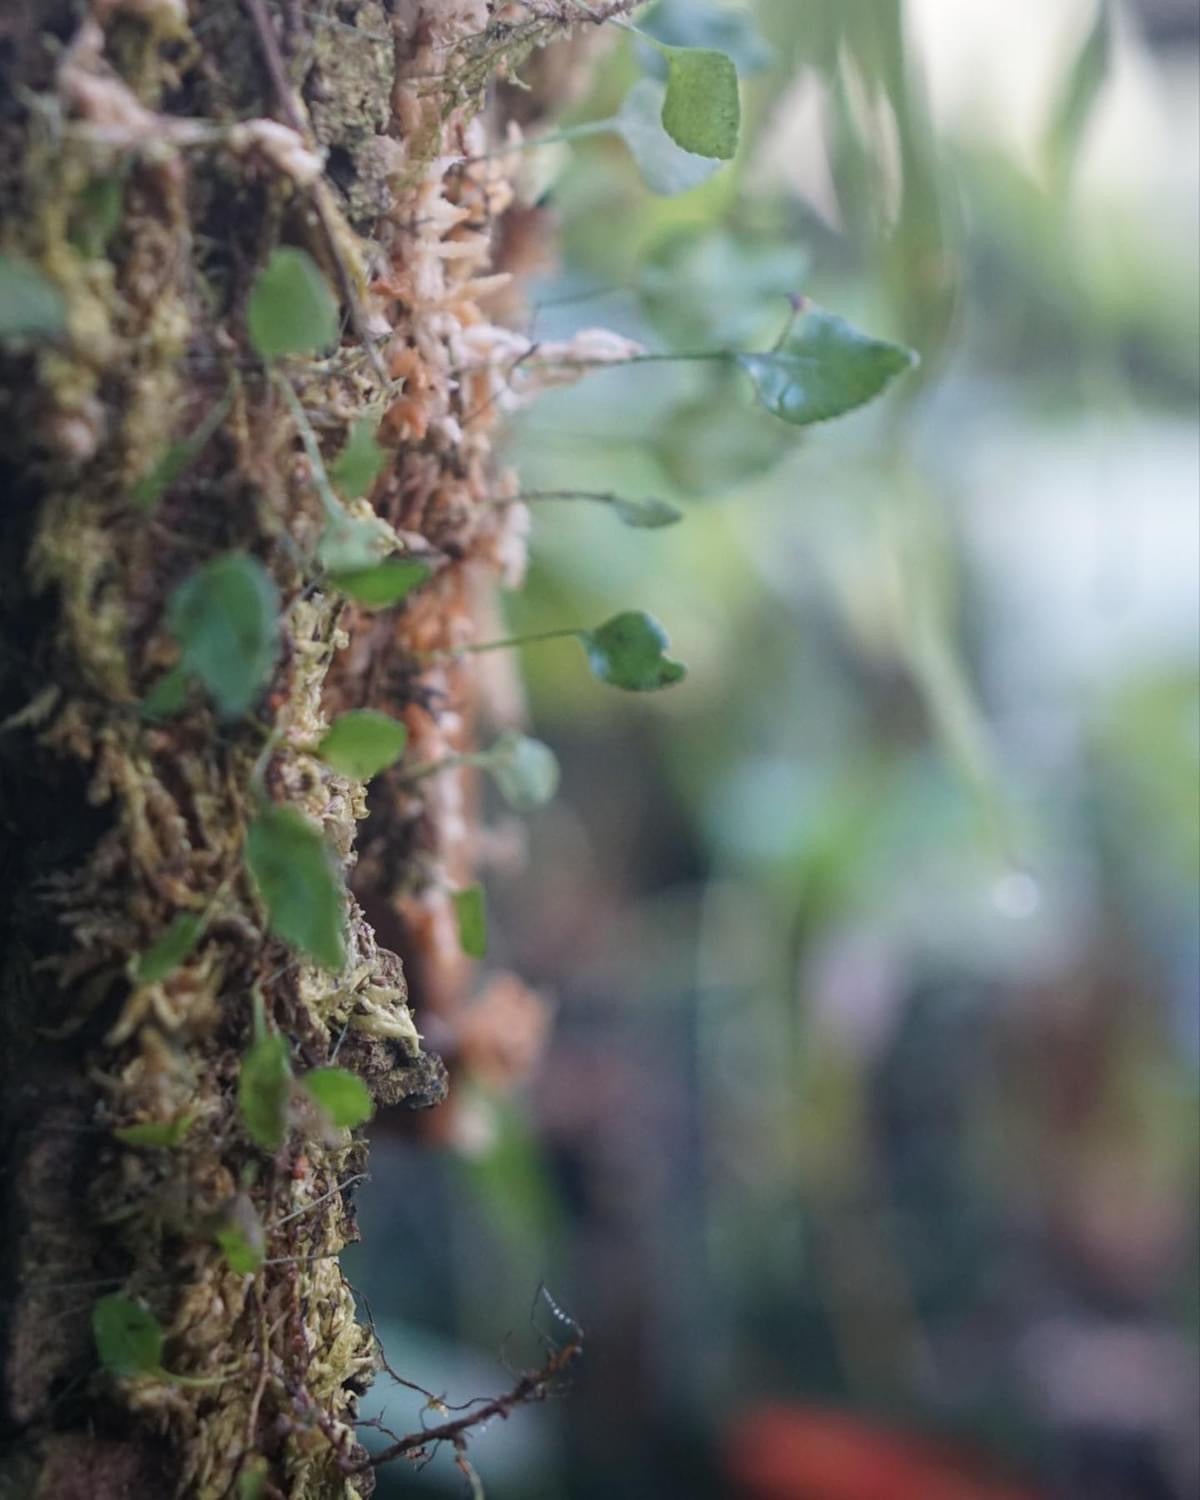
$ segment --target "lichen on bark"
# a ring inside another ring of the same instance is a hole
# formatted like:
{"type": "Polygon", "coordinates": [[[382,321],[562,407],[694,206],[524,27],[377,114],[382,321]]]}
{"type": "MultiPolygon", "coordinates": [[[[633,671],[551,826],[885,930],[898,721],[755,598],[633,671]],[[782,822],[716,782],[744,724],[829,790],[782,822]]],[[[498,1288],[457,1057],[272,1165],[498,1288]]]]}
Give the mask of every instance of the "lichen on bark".
{"type": "Polygon", "coordinates": [[[346,971],[331,976],[272,939],[242,855],[255,790],[314,819],[356,890],[399,911],[410,946],[441,963],[450,947],[448,887],[472,861],[465,792],[458,776],[382,782],[368,857],[354,877],[367,793],[310,753],[334,711],[383,703],[408,722],[417,759],[462,746],[470,732],[469,692],[457,666],[429,658],[470,638],[480,597],[523,565],[523,518],[514,477],[494,467],[490,431],[510,392],[497,360],[512,280],[496,261],[513,192],[479,115],[491,81],[570,27],[572,6],[485,5],[482,0],[319,0],[304,8],[225,0],[60,0],[15,6],[0,22],[0,253],[29,262],[62,293],[68,329],[57,342],[0,345],[0,462],[8,509],[1,537],[0,804],[10,905],[4,933],[5,1299],[2,1360],[7,1443],[0,1496],[228,1496],[261,1479],[265,1496],[348,1497],[371,1489],[353,1423],[377,1356],[336,1257],[355,1232],[353,1198],[365,1148],[346,1131],[298,1127],[274,1156],[248,1138],[237,1109],[237,1082],[257,1007],[286,1038],[298,1071],[336,1061],[363,1077],[379,1105],[436,1103],[445,1072],[421,1047],[400,956],[381,948],[354,895],[346,903],[346,971]],[[312,567],[324,515],[297,422],[245,337],[245,299],[254,278],[279,243],[306,248],[341,298],[347,332],[336,352],[285,369],[327,458],[364,414],[378,419],[390,463],[352,514],[379,516],[400,544],[437,559],[436,573],[412,605],[372,616],[353,608],[312,567]],[[236,549],[263,563],[285,602],[277,670],[253,716],[225,723],[198,692],[176,717],[148,720],[139,706],[178,658],[164,615],[172,590],[201,564],[236,549]],[[115,1378],[98,1368],[88,1322],[97,1295],[118,1290],[152,1310],[167,1334],[164,1377],[115,1378]],[[205,916],[200,942],[165,978],[139,981],[136,962],[182,913],[205,916]],[[214,1232],[236,1210],[263,1226],[267,1261],[253,1276],[231,1271],[214,1232]],[[180,471],[148,485],[170,444],[216,415],[211,435],[180,471]],[[114,1130],[183,1121],[173,1147],[123,1144],[114,1130]]]}

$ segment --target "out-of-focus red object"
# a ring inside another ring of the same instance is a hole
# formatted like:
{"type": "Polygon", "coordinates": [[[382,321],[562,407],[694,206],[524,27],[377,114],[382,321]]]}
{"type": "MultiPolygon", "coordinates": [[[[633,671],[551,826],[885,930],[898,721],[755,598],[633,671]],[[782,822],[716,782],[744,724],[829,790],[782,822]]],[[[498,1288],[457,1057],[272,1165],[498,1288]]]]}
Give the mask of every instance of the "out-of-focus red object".
{"type": "Polygon", "coordinates": [[[752,1409],[735,1422],[725,1438],[725,1463],[733,1500],[1040,1500],[1031,1490],[1016,1488],[983,1472],[957,1450],[926,1440],[880,1429],[848,1414],[775,1404],[752,1409]]]}

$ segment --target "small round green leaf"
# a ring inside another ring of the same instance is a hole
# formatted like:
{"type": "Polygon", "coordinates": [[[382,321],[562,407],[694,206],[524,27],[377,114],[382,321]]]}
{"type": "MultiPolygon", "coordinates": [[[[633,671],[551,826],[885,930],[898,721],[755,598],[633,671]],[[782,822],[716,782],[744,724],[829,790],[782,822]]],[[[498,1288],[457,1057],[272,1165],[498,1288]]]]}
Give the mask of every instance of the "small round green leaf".
{"type": "Polygon", "coordinates": [[[389,559],[368,568],[331,573],[331,581],[335,587],[359,604],[369,608],[384,608],[396,604],[428,577],[430,570],[426,564],[411,560],[389,559]]]}
{"type": "Polygon", "coordinates": [[[466,956],[478,959],[485,958],[487,949],[487,922],[485,896],[482,886],[474,885],[454,892],[454,903],[460,946],[466,956]]]}
{"type": "Polygon", "coordinates": [[[175,970],[193,950],[203,931],[204,921],[202,916],[190,913],[178,913],[161,938],[148,950],[137,958],[134,970],[135,981],[142,984],[151,984],[159,982],[175,970]]]}
{"type": "Polygon", "coordinates": [[[278,1033],[261,1038],[252,1045],[243,1058],[238,1080],[238,1101],[240,1114],[247,1133],[256,1144],[268,1151],[278,1151],[286,1138],[292,1078],[287,1040],[278,1033]]]}
{"type": "Polygon", "coordinates": [[[558,788],[560,777],[559,763],[551,748],[539,740],[508,729],[499,736],[482,758],[482,762],[492,776],[505,800],[518,811],[532,811],[551,801],[558,788]]]}
{"type": "Polygon", "coordinates": [[[761,403],[776,416],[792,424],[802,426],[835,418],[874,399],[898,376],[916,365],[919,357],[910,349],[865,335],[843,319],[812,306],[802,314],[777,347],[767,354],[739,354],[738,363],[750,375],[761,403]]]}
{"type": "Polygon", "coordinates": [[[160,1373],[164,1335],[156,1317],[138,1303],[118,1292],[99,1298],[92,1309],[92,1332],[101,1364],[110,1373],[123,1379],[160,1373]]]}
{"type": "Polygon", "coordinates": [[[305,251],[292,247],[276,248],[256,278],[247,301],[246,322],[251,341],[257,353],[265,359],[292,354],[311,354],[326,348],[335,341],[339,329],[338,306],[323,276],[313,260],[305,251]]]}
{"type": "Polygon", "coordinates": [[[342,450],[330,468],[329,477],[335,488],[347,498],[353,499],[368,493],[376,479],[388,463],[388,456],[376,440],[377,423],[370,419],[365,419],[355,423],[342,450]]]}
{"type": "Polygon", "coordinates": [[[385,714],[374,710],[354,710],[339,716],[318,744],[316,753],[331,768],[349,777],[366,780],[394,764],[403,754],[407,741],[407,730],[404,724],[385,714]]]}
{"type": "Polygon", "coordinates": [[[716,49],[664,48],[667,61],[667,84],[662,109],[662,123],[669,136],[684,150],[703,157],[730,160],[736,155],[740,126],[740,101],[736,66],[728,56],[716,49]]]}
{"type": "Polygon", "coordinates": [[[352,1072],[338,1067],[317,1068],[304,1075],[300,1081],[303,1088],[336,1127],[354,1128],[370,1118],[374,1110],[371,1094],[362,1079],[352,1072]]]}
{"type": "Polygon", "coordinates": [[[66,333],[66,305],[59,288],[28,261],[0,254],[0,339],[14,338],[38,340],[52,340],[66,333]]]}
{"type": "Polygon", "coordinates": [[[641,611],[625,611],[613,617],[595,629],[581,632],[590,668],[597,679],[629,691],[654,691],[671,685],[685,678],[686,667],[666,654],[669,640],[662,626],[650,615],[641,611]]]}
{"type": "Polygon", "coordinates": [[[172,1120],[145,1122],[112,1130],[114,1137],[125,1145],[137,1147],[171,1149],[181,1144],[195,1119],[195,1114],[186,1112],[172,1120]]]}
{"type": "Polygon", "coordinates": [[[650,191],[661,196],[675,196],[694,189],[709,179],[720,167],[719,161],[696,155],[678,145],[664,129],[663,114],[666,89],[662,83],[650,78],[642,78],[629,90],[613,123],[617,131],[625,141],[643,180],[650,191]]]}
{"type": "Polygon", "coordinates": [[[265,1256],[266,1238],[262,1224],[252,1202],[246,1194],[238,1193],[225,1207],[220,1222],[214,1230],[214,1238],[224,1255],[230,1270],[239,1275],[253,1274],[261,1267],[265,1256]]]}
{"type": "Polygon", "coordinates": [[[246,836],[245,859],[266,908],[270,929],[280,938],[327,969],[339,972],[345,965],[344,920],[344,888],[331,853],[319,828],[291,807],[269,806],[251,823],[246,836]]]}
{"type": "Polygon", "coordinates": [[[241,717],[252,705],[271,675],[277,657],[279,600],[275,585],[260,563],[246,553],[233,553],[205,565],[176,588],[167,611],[168,626],[181,648],[181,669],[201,680],[224,718],[241,717]]]}

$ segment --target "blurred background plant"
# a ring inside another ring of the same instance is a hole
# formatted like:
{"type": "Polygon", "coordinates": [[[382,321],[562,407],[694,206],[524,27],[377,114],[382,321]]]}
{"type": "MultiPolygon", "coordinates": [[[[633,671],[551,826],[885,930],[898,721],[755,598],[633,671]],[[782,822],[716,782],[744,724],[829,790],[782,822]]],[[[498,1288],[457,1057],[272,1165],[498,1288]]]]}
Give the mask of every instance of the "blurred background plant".
{"type": "MultiPolygon", "coordinates": [[[[562,227],[564,255],[537,285],[531,327],[549,338],[601,323],[656,350],[769,345],[797,292],[922,352],[922,367],[876,408],[801,436],[754,407],[743,376],[703,364],[627,366],[545,398],[510,438],[524,488],[658,497],[687,511],[682,525],[631,532],[601,505],[535,505],[531,580],[506,625],[534,631],[644,603],[669,624],[689,682],[647,702],[606,693],[565,650],[527,654],[529,719],[563,761],[562,793],[515,832],[494,807],[491,952],[464,1035],[457,1098],[422,1142],[376,1127],[363,1247],[346,1257],[393,1359],[457,1402],[511,1384],[500,1362],[541,1363],[531,1300],[543,1280],[585,1330],[585,1355],[566,1397],[490,1426],[471,1448],[492,1500],[734,1496],[754,1500],[925,1500],[1028,1496],[1185,1500],[1196,1493],[1200,784],[1198,632],[1198,17],[1191,0],[1010,6],[1001,0],[662,0],[641,22],[665,41],[723,45],[743,72],[744,135],[737,161],[678,198],[648,193],[619,137],[602,134],[528,153],[530,190],[562,227]],[[505,1086],[544,1048],[534,1080],[515,1094],[505,1086]]],[[[651,60],[626,36],[611,46],[576,123],[609,118],[651,60]]],[[[382,1471],[381,1495],[462,1491],[449,1453],[419,1473],[382,1471]]],[[[378,1385],[366,1405],[399,1432],[420,1422],[421,1397],[378,1385]]]]}

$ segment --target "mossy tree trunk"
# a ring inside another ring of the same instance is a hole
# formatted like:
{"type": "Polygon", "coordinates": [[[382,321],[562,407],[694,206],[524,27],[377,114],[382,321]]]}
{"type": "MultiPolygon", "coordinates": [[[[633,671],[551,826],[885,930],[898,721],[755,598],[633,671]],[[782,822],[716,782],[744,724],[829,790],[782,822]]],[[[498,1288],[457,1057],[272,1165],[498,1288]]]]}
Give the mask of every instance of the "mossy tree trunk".
{"type": "MultiPolygon", "coordinates": [[[[238,1076],[258,1012],[287,1041],[296,1071],[336,1061],[365,1079],[378,1104],[436,1102],[445,1071],[419,1048],[401,958],[379,946],[355,896],[346,901],[346,971],[332,976],[272,938],[242,856],[247,823],[263,800],[294,806],[316,823],[350,879],[366,790],[308,753],[334,711],[371,704],[405,718],[419,759],[460,745],[467,691],[455,665],[430,665],[430,655],[468,640],[478,591],[519,552],[519,507],[492,503],[517,485],[490,464],[489,435],[505,386],[493,359],[513,289],[497,264],[513,194],[480,122],[490,83],[568,29],[571,5],[497,5],[478,0],[315,0],[306,7],[255,0],[17,0],[0,19],[0,253],[56,287],[66,315],[60,336],[0,342],[0,612],[0,827],[8,903],[4,934],[4,1136],[3,1497],[350,1496],[372,1488],[354,1416],[377,1359],[335,1255],[354,1236],[353,1189],[366,1153],[357,1138],[298,1118],[276,1154],[248,1138],[237,1105],[238,1076]],[[377,515],[436,566],[415,603],[368,616],[325,585],[313,561],[324,520],[303,433],[245,336],[247,290],[278,244],[304,247],[339,297],[345,330],[336,353],[283,369],[327,458],[363,416],[378,420],[390,462],[352,516],[377,515]],[[251,715],[223,721],[195,689],[176,715],[149,720],[140,705],[178,658],[165,616],[172,591],[201,565],[232,551],[256,558],[283,600],[275,674],[251,715]],[[90,1320],[96,1297],[115,1291],[151,1311],[164,1331],[163,1376],[122,1378],[98,1367],[90,1320]],[[139,977],[136,963],[184,913],[203,918],[202,938],[164,977],[139,977]],[[229,1222],[262,1230],[266,1262],[254,1275],[231,1270],[215,1234],[229,1222]],[[113,1133],[143,1124],[178,1130],[176,1145],[129,1145],[113,1133]],[[165,469],[170,444],[200,431],[205,440],[165,469]]],[[[369,897],[400,914],[431,967],[446,945],[447,887],[470,861],[453,781],[414,790],[394,775],[373,804],[369,897]]]]}

